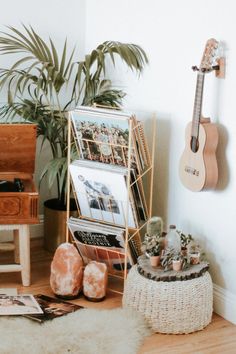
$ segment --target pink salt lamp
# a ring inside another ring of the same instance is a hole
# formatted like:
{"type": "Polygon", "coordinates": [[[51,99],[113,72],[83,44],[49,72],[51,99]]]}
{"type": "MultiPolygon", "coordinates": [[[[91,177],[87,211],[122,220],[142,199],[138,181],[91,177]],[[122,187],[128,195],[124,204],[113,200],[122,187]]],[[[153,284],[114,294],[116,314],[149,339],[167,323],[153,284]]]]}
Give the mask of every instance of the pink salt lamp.
{"type": "Polygon", "coordinates": [[[83,286],[83,291],[84,295],[88,300],[93,301],[100,301],[104,299],[106,295],[106,293],[108,277],[107,267],[105,263],[95,262],[97,261],[92,261],[85,267],[84,271],[83,286]]]}
{"type": "Polygon", "coordinates": [[[77,297],[79,293],[82,289],[83,275],[83,261],[77,250],[73,244],[67,243],[62,243],[57,249],[54,255],[51,265],[51,269],[50,284],[53,291],[56,295],[60,297],[69,299],[77,297]]]}

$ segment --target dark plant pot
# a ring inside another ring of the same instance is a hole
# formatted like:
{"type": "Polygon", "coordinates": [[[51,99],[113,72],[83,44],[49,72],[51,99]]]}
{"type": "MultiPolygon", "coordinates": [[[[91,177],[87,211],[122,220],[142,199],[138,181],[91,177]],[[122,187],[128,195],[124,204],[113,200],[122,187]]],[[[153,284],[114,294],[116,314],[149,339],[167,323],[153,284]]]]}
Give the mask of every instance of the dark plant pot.
{"type": "MultiPolygon", "coordinates": [[[[66,206],[59,203],[58,199],[51,199],[44,202],[44,248],[51,252],[55,252],[56,248],[62,243],[66,241],[66,227],[67,215],[66,206]]],[[[71,198],[70,203],[70,216],[78,216],[78,213],[75,200],[71,198]]]]}

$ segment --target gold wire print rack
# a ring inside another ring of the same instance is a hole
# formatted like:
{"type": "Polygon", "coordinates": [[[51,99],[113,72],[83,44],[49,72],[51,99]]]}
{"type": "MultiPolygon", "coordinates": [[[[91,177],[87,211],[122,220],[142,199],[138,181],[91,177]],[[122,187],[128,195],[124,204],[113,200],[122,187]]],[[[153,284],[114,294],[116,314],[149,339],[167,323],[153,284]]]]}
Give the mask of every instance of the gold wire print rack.
{"type": "MultiPolygon", "coordinates": [[[[125,280],[129,269],[136,261],[141,252],[141,233],[146,225],[147,221],[152,215],[152,207],[155,137],[156,127],[156,118],[153,114],[151,157],[145,137],[142,122],[137,121],[135,115],[109,109],[80,107],[69,113],[68,122],[68,159],[67,198],[67,215],[68,225],[66,235],[66,241],[75,243],[85,263],[94,260],[106,263],[109,276],[116,277],[125,280]],[[69,203],[71,186],[76,202],[79,215],[78,219],[69,218],[69,203]],[[79,158],[71,163],[71,144],[73,140],[79,158]],[[143,178],[147,178],[148,189],[143,187],[143,178]]],[[[110,288],[111,291],[120,292],[110,288]]]]}

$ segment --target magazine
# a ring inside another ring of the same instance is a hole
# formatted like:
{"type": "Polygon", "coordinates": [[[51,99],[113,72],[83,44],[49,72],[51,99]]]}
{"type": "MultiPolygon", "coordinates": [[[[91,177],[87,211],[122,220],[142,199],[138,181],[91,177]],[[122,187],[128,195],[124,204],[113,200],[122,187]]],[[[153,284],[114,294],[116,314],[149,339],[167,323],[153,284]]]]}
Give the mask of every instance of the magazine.
{"type": "Polygon", "coordinates": [[[134,138],[136,145],[137,152],[136,152],[140,162],[141,166],[141,170],[143,170],[151,165],[151,161],[150,157],[147,143],[144,132],[144,128],[143,123],[137,120],[135,116],[134,117],[134,134],[135,138],[134,138]]]}
{"type": "MultiPolygon", "coordinates": [[[[85,263],[87,263],[92,260],[105,263],[110,271],[119,271],[124,270],[125,248],[125,229],[118,228],[81,219],[71,217],[68,221],[68,226],[74,241],[85,263]]],[[[137,261],[137,252],[135,249],[135,245],[134,240],[128,244],[127,259],[127,270],[137,261]]]]}
{"type": "Polygon", "coordinates": [[[36,295],[35,294],[35,298],[39,304],[42,310],[42,314],[26,315],[24,317],[40,322],[40,323],[71,313],[83,308],[82,306],[65,301],[55,298],[40,294],[36,295]]]}
{"type": "Polygon", "coordinates": [[[0,315],[14,315],[35,314],[39,314],[43,313],[43,312],[39,305],[33,296],[34,295],[29,295],[22,294],[20,295],[0,295],[0,315]]]}
{"type": "Polygon", "coordinates": [[[137,176],[135,170],[132,169],[131,172],[130,176],[131,178],[131,188],[133,196],[134,204],[137,215],[138,221],[139,224],[142,221],[146,221],[148,213],[147,212],[147,208],[144,191],[142,183],[140,179],[138,181],[137,176]]]}

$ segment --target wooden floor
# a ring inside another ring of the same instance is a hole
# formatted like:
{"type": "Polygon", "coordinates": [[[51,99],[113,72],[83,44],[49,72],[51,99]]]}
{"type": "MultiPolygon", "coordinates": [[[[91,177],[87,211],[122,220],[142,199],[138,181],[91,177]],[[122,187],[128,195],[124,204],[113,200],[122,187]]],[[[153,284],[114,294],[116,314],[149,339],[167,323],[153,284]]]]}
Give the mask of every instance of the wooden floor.
{"type": "MultiPolygon", "coordinates": [[[[214,314],[212,323],[205,330],[186,335],[174,335],[154,334],[150,337],[146,338],[138,354],[219,354],[236,354],[236,326],[214,314]]],[[[41,240],[34,240],[31,243],[31,255],[32,285],[29,287],[22,287],[21,282],[20,273],[0,273],[0,288],[5,287],[17,287],[19,293],[37,294],[41,293],[47,295],[54,296],[49,286],[50,264],[53,255],[42,249],[41,240]]],[[[105,301],[97,303],[89,302],[81,295],[78,299],[72,301],[88,308],[113,308],[121,306],[121,295],[109,291],[105,301]]],[[[9,252],[0,253],[1,264],[6,263],[11,256],[9,252]]]]}

